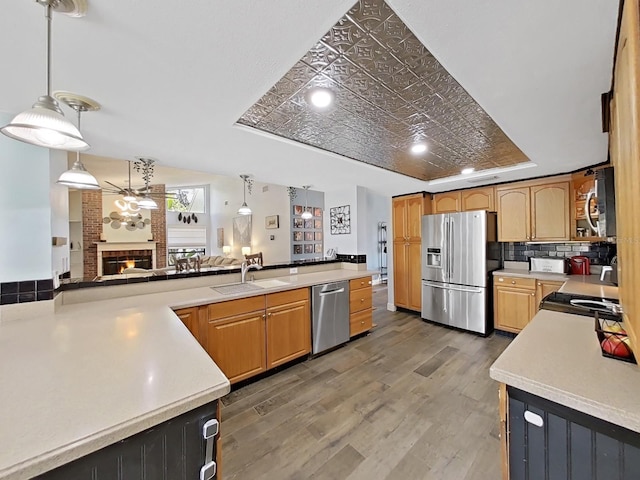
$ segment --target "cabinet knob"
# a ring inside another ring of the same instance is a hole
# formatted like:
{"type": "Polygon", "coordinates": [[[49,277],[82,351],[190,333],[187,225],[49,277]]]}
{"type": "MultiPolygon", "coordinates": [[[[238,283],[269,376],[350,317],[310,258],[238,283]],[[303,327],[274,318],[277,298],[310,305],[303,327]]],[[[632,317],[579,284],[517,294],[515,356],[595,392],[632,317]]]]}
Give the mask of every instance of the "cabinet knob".
{"type": "Polygon", "coordinates": [[[364,281],[361,281],[361,285],[364,285],[364,281]]]}
{"type": "Polygon", "coordinates": [[[363,326],[365,322],[363,321],[361,321],[361,323],[363,326]]]}
{"type": "Polygon", "coordinates": [[[368,281],[368,285],[371,285],[373,283],[370,281],[368,281]]]}
{"type": "Polygon", "coordinates": [[[532,237],[534,240],[536,237],[535,233],[532,237]]]}
{"type": "Polygon", "coordinates": [[[364,302],[366,300],[363,298],[361,298],[361,302],[364,302]]]}
{"type": "Polygon", "coordinates": [[[511,283],[514,284],[517,282],[514,280],[512,280],[511,283]]]}
{"type": "Polygon", "coordinates": [[[264,313],[262,316],[262,319],[265,319],[266,317],[266,316],[264,313]]]}
{"type": "Polygon", "coordinates": [[[542,286],[541,283],[537,283],[538,286],[542,286]]]}
{"type": "Polygon", "coordinates": [[[268,314],[268,317],[271,317],[272,315],[272,314],[270,311],[268,314]]]}
{"type": "Polygon", "coordinates": [[[531,296],[534,296],[535,294],[536,293],[531,293],[531,296]]]}

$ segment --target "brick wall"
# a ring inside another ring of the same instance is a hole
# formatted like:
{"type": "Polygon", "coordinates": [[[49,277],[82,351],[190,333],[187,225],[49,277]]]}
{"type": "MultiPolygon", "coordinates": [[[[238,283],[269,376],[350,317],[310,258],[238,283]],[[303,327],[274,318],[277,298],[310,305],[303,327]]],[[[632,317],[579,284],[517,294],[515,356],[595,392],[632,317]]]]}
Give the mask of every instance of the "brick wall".
{"type": "Polygon", "coordinates": [[[84,277],[91,279],[97,276],[97,245],[93,242],[99,242],[103,227],[102,194],[102,190],[82,190],[82,209],[83,245],[84,277]]]}
{"type": "Polygon", "coordinates": [[[589,257],[591,264],[609,264],[610,260],[616,253],[616,245],[611,243],[602,242],[598,243],[586,243],[588,242],[566,244],[562,243],[546,244],[529,244],[516,242],[516,243],[504,243],[504,260],[511,261],[528,261],[528,257],[540,257],[544,256],[557,257],[563,257],[567,258],[572,256],[583,255],[589,257]]]}
{"type": "MultiPolygon", "coordinates": [[[[167,249],[166,240],[167,236],[166,219],[166,202],[163,197],[154,197],[154,199],[158,205],[158,210],[151,210],[151,223],[152,239],[156,242],[156,256],[157,268],[162,268],[166,267],[167,255],[167,249]]],[[[165,185],[160,184],[151,186],[151,191],[154,193],[165,193],[165,185]]]]}

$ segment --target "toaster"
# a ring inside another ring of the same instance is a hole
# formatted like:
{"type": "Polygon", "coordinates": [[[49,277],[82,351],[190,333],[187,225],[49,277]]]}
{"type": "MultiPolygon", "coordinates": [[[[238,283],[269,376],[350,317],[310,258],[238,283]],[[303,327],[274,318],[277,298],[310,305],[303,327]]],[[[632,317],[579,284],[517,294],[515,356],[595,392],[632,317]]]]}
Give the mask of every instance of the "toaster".
{"type": "Polygon", "coordinates": [[[546,257],[529,257],[529,270],[533,272],[562,273],[567,273],[567,262],[564,258],[546,257]]]}

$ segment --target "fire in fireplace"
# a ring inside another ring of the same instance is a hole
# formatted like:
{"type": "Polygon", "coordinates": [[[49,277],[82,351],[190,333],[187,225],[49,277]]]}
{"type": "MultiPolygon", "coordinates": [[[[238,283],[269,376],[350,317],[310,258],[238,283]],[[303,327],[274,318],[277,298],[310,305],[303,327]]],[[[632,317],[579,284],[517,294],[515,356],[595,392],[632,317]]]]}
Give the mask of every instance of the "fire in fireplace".
{"type": "Polygon", "coordinates": [[[152,269],[152,250],[128,250],[126,251],[104,251],[102,254],[102,268],[103,275],[110,275],[122,273],[127,268],[137,268],[152,269]]]}

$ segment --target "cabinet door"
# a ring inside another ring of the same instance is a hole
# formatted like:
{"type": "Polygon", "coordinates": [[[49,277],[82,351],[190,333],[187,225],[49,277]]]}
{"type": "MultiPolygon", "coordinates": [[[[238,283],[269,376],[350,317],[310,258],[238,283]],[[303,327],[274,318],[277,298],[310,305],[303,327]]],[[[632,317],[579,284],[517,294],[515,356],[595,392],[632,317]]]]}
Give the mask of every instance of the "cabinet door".
{"type": "Polygon", "coordinates": [[[185,325],[189,330],[195,338],[199,340],[199,307],[192,307],[183,309],[175,310],[175,313],[185,325]]]}
{"type": "Polygon", "coordinates": [[[283,364],[309,353],[311,349],[311,324],[308,299],[267,309],[266,328],[266,339],[267,345],[266,349],[267,369],[283,364]]]}
{"type": "Polygon", "coordinates": [[[265,333],[265,322],[266,316],[264,310],[248,313],[212,321],[208,323],[207,351],[232,384],[260,373],[266,370],[265,333]]]}
{"type": "Polygon", "coordinates": [[[394,274],[394,302],[397,307],[409,308],[409,294],[408,290],[409,280],[409,275],[407,253],[407,246],[405,241],[400,242],[394,242],[393,258],[394,274]]]}
{"type": "Polygon", "coordinates": [[[528,187],[497,190],[498,233],[498,241],[504,242],[525,241],[530,241],[530,193],[528,187]]]}
{"type": "Polygon", "coordinates": [[[421,311],[421,292],[422,286],[421,282],[422,278],[421,263],[421,242],[410,242],[407,248],[408,289],[408,308],[415,311],[421,311]]]}
{"type": "Polygon", "coordinates": [[[433,214],[446,213],[457,212],[461,211],[461,194],[458,190],[458,192],[448,192],[444,193],[434,194],[433,199],[433,214]]]}
{"type": "Polygon", "coordinates": [[[531,240],[538,241],[563,240],[570,240],[570,229],[569,210],[570,196],[569,192],[570,188],[569,182],[558,183],[535,186],[531,187],[531,205],[532,217],[531,240]]]}
{"type": "Polygon", "coordinates": [[[406,206],[407,232],[408,241],[420,241],[421,237],[421,224],[423,212],[423,194],[418,194],[407,198],[406,206]]]}
{"type": "Polygon", "coordinates": [[[528,323],[535,313],[535,291],[500,286],[496,286],[494,292],[495,328],[516,333],[520,332],[528,323]]]}
{"type": "Polygon", "coordinates": [[[564,282],[562,281],[536,280],[536,311],[538,311],[541,300],[550,294],[557,291],[561,288],[564,282]]]}
{"type": "Polygon", "coordinates": [[[484,210],[491,211],[495,211],[495,189],[492,187],[482,188],[461,191],[461,211],[484,210]]]}
{"type": "Polygon", "coordinates": [[[392,199],[392,211],[393,233],[393,241],[406,241],[408,226],[407,227],[406,208],[406,199],[403,197],[392,199]]]}

